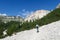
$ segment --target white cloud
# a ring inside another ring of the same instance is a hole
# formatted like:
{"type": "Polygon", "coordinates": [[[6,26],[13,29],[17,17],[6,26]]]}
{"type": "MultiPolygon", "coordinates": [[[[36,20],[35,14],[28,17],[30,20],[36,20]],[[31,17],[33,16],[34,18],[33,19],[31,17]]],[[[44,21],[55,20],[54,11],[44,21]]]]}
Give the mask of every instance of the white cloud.
{"type": "Polygon", "coordinates": [[[27,10],[24,9],[21,11],[25,12],[27,10]]]}
{"type": "Polygon", "coordinates": [[[19,16],[21,15],[16,15],[19,16]]]}
{"type": "Polygon", "coordinates": [[[33,11],[29,11],[24,9],[18,13],[21,13],[21,16],[24,18],[29,15],[33,13],[33,11]]]}
{"type": "Polygon", "coordinates": [[[7,14],[5,12],[4,14],[0,13],[0,16],[7,16],[7,14]]]}

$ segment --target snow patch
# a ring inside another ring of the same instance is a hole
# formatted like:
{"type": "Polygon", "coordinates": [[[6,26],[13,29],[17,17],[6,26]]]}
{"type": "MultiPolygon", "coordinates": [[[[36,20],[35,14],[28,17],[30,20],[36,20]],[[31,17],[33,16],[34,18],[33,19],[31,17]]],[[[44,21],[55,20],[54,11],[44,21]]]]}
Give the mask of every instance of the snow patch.
{"type": "Polygon", "coordinates": [[[33,29],[20,32],[15,35],[11,36],[12,37],[7,37],[3,39],[0,40],[60,40],[60,21],[56,21],[58,22],[54,22],[50,24],[42,26],[39,28],[39,33],[36,32],[36,29],[33,29]]]}

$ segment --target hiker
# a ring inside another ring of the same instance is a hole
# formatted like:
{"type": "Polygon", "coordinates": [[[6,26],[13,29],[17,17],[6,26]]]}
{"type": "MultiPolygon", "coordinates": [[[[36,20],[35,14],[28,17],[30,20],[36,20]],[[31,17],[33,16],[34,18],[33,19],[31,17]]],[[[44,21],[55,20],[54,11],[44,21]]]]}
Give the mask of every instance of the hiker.
{"type": "Polygon", "coordinates": [[[36,25],[37,30],[37,34],[39,31],[39,25],[36,25]]]}

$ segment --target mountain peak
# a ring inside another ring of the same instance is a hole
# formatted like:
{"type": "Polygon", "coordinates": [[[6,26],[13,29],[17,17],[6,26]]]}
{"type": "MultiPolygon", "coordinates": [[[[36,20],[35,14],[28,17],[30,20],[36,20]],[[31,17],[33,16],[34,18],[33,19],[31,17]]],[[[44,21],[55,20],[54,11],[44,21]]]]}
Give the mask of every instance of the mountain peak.
{"type": "Polygon", "coordinates": [[[60,3],[59,3],[56,8],[60,8],[60,3]]]}
{"type": "Polygon", "coordinates": [[[48,14],[50,11],[46,10],[36,10],[35,12],[30,15],[26,18],[25,17],[25,21],[32,21],[38,19],[40,19],[48,14]]]}

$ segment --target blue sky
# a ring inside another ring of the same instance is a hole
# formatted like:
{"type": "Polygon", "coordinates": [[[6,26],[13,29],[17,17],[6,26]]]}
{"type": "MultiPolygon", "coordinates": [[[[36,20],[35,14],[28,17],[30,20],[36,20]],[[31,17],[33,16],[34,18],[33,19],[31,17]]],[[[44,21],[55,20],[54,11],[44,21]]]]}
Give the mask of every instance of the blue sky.
{"type": "Polygon", "coordinates": [[[47,10],[51,10],[55,9],[55,8],[60,2],[60,0],[0,0],[0,12],[1,14],[5,14],[5,13],[10,16],[14,16],[19,15],[23,17],[27,15],[26,14],[30,13],[34,11],[43,9],[47,10]]]}

